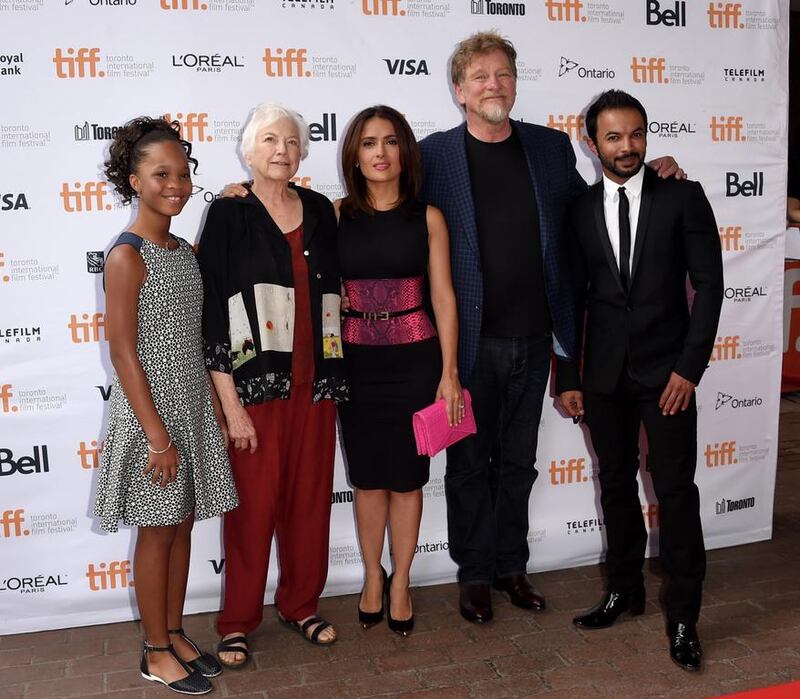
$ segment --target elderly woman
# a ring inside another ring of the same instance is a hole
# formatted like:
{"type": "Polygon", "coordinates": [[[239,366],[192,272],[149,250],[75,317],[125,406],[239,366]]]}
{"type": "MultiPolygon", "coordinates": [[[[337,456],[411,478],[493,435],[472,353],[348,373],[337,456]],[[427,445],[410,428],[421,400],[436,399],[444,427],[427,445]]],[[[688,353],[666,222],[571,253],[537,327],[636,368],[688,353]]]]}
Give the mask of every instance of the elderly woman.
{"type": "Polygon", "coordinates": [[[337,637],[332,626],[316,615],[318,601],[327,577],[329,525],[334,460],[336,401],[347,398],[341,350],[339,276],[336,242],[336,218],[330,200],[310,190],[296,187],[290,181],[308,150],[308,127],[300,115],[279,105],[263,104],[253,110],[243,132],[241,153],[254,178],[247,197],[218,199],[209,209],[198,252],[205,289],[203,325],[207,365],[221,400],[232,446],[231,462],[241,504],[224,518],[225,575],[224,608],[216,624],[222,637],[217,654],[226,667],[242,666],[248,658],[247,635],[260,625],[272,536],[277,537],[280,578],[275,598],[279,619],[316,644],[331,644],[337,637]]]}

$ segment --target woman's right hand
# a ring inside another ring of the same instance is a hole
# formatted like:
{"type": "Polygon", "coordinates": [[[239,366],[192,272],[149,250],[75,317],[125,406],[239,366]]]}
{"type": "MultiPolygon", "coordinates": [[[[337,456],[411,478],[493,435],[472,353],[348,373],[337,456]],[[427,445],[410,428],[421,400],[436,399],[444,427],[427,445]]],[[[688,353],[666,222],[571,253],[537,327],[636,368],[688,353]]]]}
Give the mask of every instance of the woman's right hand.
{"type": "Polygon", "coordinates": [[[218,196],[229,198],[238,197],[246,197],[250,191],[244,186],[244,183],[227,183],[218,196]]]}
{"type": "Polygon", "coordinates": [[[167,487],[168,483],[176,482],[180,457],[174,444],[170,444],[169,448],[164,453],[153,453],[148,450],[148,463],[144,471],[145,474],[151,474],[151,482],[163,488],[167,487]]]}
{"type": "Polygon", "coordinates": [[[237,450],[243,450],[249,447],[249,453],[254,453],[258,446],[257,435],[252,420],[243,406],[239,405],[238,407],[229,412],[224,413],[227,423],[229,440],[237,450]]]}

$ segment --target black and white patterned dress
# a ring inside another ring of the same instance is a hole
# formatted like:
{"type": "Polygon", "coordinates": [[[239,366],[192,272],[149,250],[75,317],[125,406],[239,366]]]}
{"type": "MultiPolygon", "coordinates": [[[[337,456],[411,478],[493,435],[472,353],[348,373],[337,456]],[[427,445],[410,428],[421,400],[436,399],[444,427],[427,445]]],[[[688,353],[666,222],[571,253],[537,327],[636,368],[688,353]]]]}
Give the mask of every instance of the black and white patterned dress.
{"type": "Polygon", "coordinates": [[[116,375],[111,390],[109,423],[101,460],[95,508],[101,527],[108,531],[116,531],[120,520],[129,526],[165,526],[181,523],[193,510],[197,519],[213,517],[237,507],[238,499],[226,451],[213,409],[207,372],[204,363],[201,325],[203,286],[193,249],[185,240],[178,238],[178,249],[168,250],[126,231],[114,245],[130,244],[139,250],[148,274],[139,292],[137,354],[149,383],[155,406],[180,455],[177,479],[164,488],[151,482],[144,470],[148,462],[147,440],[116,375]]]}

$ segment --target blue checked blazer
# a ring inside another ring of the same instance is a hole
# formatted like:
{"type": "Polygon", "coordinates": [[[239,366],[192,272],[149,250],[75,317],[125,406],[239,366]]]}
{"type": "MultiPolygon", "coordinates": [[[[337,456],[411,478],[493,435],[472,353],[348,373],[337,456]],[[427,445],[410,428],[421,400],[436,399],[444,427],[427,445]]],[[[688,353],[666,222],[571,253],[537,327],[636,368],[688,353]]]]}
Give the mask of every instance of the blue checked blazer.
{"type": "MultiPolygon", "coordinates": [[[[452,271],[459,318],[459,371],[462,381],[468,379],[476,359],[481,329],[483,297],[483,282],[474,207],[470,182],[465,139],[466,122],[450,130],[431,134],[420,142],[424,170],[422,199],[443,212],[449,229],[452,271]]],[[[524,149],[536,195],[538,205],[545,289],[552,320],[556,353],[573,362],[577,356],[576,308],[575,297],[568,264],[569,254],[565,227],[568,204],[587,189],[587,185],[575,168],[576,161],[573,149],[566,134],[553,129],[511,120],[512,126],[524,149]]]]}

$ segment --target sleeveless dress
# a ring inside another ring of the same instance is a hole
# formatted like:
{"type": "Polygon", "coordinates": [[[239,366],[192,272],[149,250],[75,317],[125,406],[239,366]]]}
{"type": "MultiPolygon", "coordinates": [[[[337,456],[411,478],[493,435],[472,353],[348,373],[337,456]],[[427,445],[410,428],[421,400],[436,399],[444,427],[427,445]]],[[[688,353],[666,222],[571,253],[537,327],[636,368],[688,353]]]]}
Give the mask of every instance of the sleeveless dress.
{"type": "Polygon", "coordinates": [[[433,403],[442,371],[441,351],[436,331],[427,310],[428,233],[424,205],[419,203],[410,217],[398,209],[371,214],[359,213],[353,218],[341,215],[338,241],[341,271],[350,306],[342,324],[342,337],[351,390],[350,402],[338,405],[347,467],[351,485],[361,489],[386,489],[398,492],[407,492],[421,488],[429,479],[429,458],[417,455],[412,423],[412,413],[433,403]]]}
{"type": "Polygon", "coordinates": [[[193,511],[197,520],[212,517],[237,507],[238,499],[223,439],[214,414],[208,377],[204,362],[201,329],[203,286],[193,249],[184,239],[176,238],[179,247],[174,250],[163,248],[130,232],[121,234],[114,246],[128,243],[138,250],[146,267],[147,275],[139,293],[138,304],[137,354],[149,384],[155,406],[180,456],[176,481],[164,487],[152,483],[144,471],[148,461],[147,439],[115,374],[111,390],[109,423],[102,453],[95,508],[101,528],[116,532],[120,520],[131,526],[162,526],[179,524],[193,511]]]}

